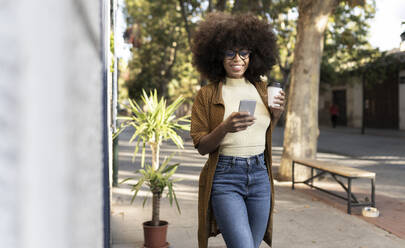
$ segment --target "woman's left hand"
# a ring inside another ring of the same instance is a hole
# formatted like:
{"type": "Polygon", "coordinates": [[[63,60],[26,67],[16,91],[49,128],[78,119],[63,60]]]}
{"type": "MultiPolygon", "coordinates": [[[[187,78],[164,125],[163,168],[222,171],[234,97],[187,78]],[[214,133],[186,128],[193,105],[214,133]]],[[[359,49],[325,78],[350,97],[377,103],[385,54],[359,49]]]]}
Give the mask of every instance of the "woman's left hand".
{"type": "Polygon", "coordinates": [[[279,106],[270,107],[270,110],[272,115],[275,120],[278,120],[284,111],[285,101],[285,93],[282,89],[280,92],[280,95],[275,96],[274,104],[279,104],[279,106]]]}

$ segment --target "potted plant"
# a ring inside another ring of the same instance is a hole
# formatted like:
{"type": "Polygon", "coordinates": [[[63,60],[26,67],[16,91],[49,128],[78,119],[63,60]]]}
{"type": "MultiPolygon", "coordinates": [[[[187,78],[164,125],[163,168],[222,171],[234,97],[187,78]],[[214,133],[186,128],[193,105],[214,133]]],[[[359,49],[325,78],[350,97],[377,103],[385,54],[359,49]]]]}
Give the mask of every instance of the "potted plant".
{"type": "MultiPolygon", "coordinates": [[[[134,132],[129,143],[136,142],[134,153],[133,162],[140,146],[142,147],[141,168],[138,172],[140,176],[137,179],[137,183],[132,185],[133,196],[131,200],[131,205],[144,183],[148,186],[153,195],[152,206],[152,221],[143,222],[145,243],[144,246],[149,248],[168,247],[166,236],[168,223],[159,219],[161,195],[167,186],[168,191],[167,194],[171,206],[175,201],[179,213],[181,213],[173,186],[174,180],[171,178],[180,164],[176,164],[168,165],[173,154],[159,165],[159,160],[160,146],[163,141],[170,140],[174,142],[179,148],[183,148],[183,140],[176,131],[179,130],[190,130],[189,116],[184,116],[176,119],[175,112],[185,100],[182,96],[178,97],[174,102],[167,106],[166,101],[162,96],[159,101],[156,89],[149,96],[143,91],[142,99],[143,107],[139,106],[135,100],[129,100],[130,105],[126,107],[130,114],[128,117],[118,117],[123,121],[115,135],[116,136],[128,127],[133,126],[134,132]],[[145,152],[146,144],[150,146],[152,153],[152,164],[145,164],[145,152]]],[[[120,183],[130,180],[134,180],[136,178],[127,178],[120,183]]],[[[147,198],[146,196],[143,202],[143,206],[145,205],[147,198]]]]}

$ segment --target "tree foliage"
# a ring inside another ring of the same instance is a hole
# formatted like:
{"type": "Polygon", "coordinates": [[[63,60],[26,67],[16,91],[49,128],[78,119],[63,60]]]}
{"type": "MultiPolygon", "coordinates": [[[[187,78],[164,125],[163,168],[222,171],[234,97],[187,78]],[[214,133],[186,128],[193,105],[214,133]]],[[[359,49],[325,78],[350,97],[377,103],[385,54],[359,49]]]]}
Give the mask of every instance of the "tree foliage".
{"type": "MultiPolygon", "coordinates": [[[[127,83],[129,90],[129,96],[132,98],[138,98],[142,89],[149,90],[156,88],[161,95],[167,95],[168,91],[168,84],[175,79],[182,82],[180,76],[184,76],[180,71],[184,64],[191,64],[191,59],[189,53],[187,34],[183,24],[183,18],[179,1],[174,0],[162,1],[147,1],[143,0],[137,1],[131,0],[127,0],[127,22],[131,25],[136,25],[139,34],[137,43],[140,45],[132,48],[133,58],[129,63],[130,73],[127,83]]],[[[193,78],[196,75],[191,74],[185,76],[193,78]]]]}
{"type": "MultiPolygon", "coordinates": [[[[251,12],[271,22],[278,37],[279,56],[277,65],[267,77],[271,80],[283,81],[288,88],[293,58],[297,32],[297,0],[169,0],[165,1],[149,0],[126,0],[127,18],[128,25],[131,25],[131,30],[136,33],[134,45],[132,49],[133,57],[128,66],[130,71],[129,78],[126,83],[130,98],[138,98],[142,89],[148,90],[156,88],[159,94],[168,96],[174,100],[180,93],[186,96],[186,101],[191,104],[192,98],[199,85],[200,77],[191,64],[190,37],[197,24],[210,11],[241,12],[251,12]]],[[[372,48],[367,41],[368,21],[375,16],[375,0],[349,1],[351,5],[346,4],[344,0],[338,6],[330,18],[324,41],[324,53],[321,65],[321,83],[336,83],[344,70],[350,70],[369,61],[371,57],[378,57],[378,50],[372,48]],[[362,8],[353,6],[364,3],[362,8]]]]}
{"type": "Polygon", "coordinates": [[[368,84],[364,85],[368,88],[372,88],[374,85],[383,83],[389,78],[393,76],[398,75],[400,71],[405,70],[405,55],[401,53],[396,53],[390,54],[382,53],[382,55],[375,58],[368,63],[360,67],[353,71],[348,72],[352,75],[360,75],[364,76],[364,80],[368,84]]]}
{"type": "Polygon", "coordinates": [[[321,83],[326,83],[333,84],[341,82],[350,71],[354,71],[373,60],[381,55],[378,49],[372,48],[368,41],[368,32],[369,26],[368,22],[374,17],[375,11],[375,0],[371,0],[364,2],[364,6],[352,7],[344,2],[340,2],[329,21],[328,28],[325,33],[324,50],[321,67],[321,83]]]}

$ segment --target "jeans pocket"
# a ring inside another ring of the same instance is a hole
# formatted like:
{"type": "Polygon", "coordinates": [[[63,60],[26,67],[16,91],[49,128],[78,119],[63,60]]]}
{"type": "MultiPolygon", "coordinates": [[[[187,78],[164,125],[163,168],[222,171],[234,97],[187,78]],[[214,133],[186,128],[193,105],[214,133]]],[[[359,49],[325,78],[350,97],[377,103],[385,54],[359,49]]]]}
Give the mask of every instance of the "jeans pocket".
{"type": "Polygon", "coordinates": [[[264,156],[259,156],[259,162],[258,164],[260,168],[267,170],[267,166],[265,161],[264,156]]]}

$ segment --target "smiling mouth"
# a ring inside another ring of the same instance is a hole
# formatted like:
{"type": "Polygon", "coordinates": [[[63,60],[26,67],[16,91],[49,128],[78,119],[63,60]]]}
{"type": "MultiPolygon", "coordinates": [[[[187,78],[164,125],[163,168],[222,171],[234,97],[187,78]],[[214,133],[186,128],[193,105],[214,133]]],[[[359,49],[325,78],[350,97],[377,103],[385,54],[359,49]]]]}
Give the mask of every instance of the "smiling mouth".
{"type": "Polygon", "coordinates": [[[233,65],[230,67],[234,70],[232,71],[238,71],[242,70],[242,67],[244,66],[240,65],[233,65]]]}

